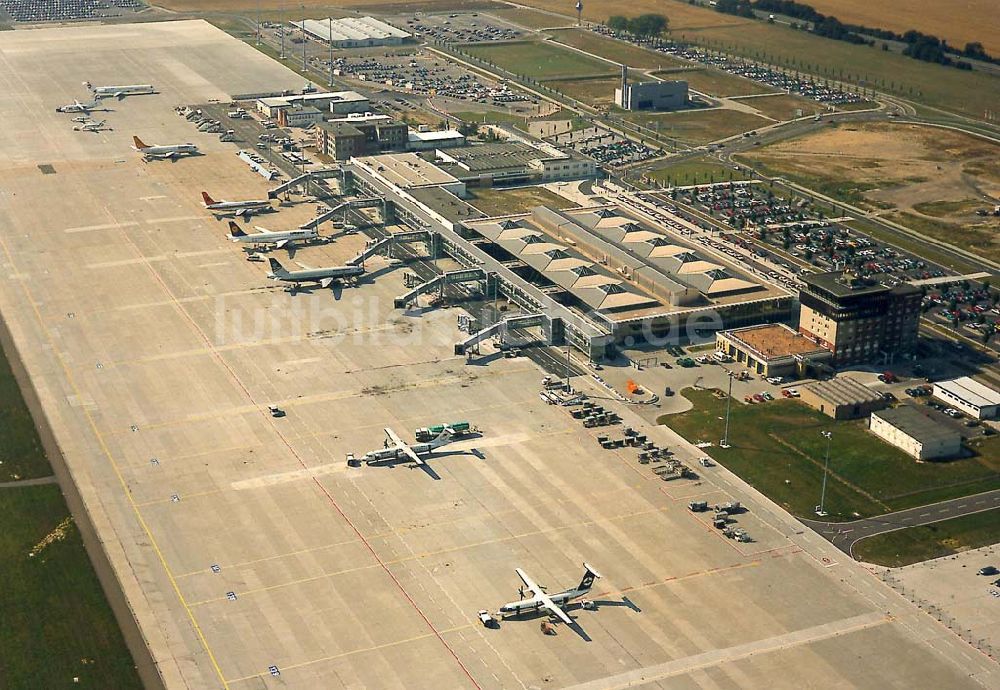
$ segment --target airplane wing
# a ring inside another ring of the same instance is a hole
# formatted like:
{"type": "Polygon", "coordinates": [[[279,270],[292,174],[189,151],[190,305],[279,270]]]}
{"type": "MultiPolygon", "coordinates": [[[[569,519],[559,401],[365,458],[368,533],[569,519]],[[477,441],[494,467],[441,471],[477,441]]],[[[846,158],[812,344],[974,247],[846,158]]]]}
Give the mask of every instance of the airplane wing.
{"type": "Polygon", "coordinates": [[[274,231],[269,230],[261,226],[257,226],[255,225],[254,227],[256,231],[257,231],[262,234],[270,234],[274,232],[274,231]]]}
{"type": "MultiPolygon", "coordinates": [[[[334,281],[336,279],[332,277],[329,277],[321,279],[320,284],[322,288],[326,288],[330,286],[334,281]]],[[[409,450],[408,446],[400,446],[405,450],[409,450]]],[[[413,454],[411,450],[409,454],[413,454]]]]}
{"type": "Polygon", "coordinates": [[[553,602],[543,590],[520,568],[516,568],[515,571],[526,587],[541,601],[542,605],[568,625],[573,625],[574,621],[557,605],[553,602]]]}
{"type": "Polygon", "coordinates": [[[284,239],[275,243],[275,246],[279,249],[283,248],[289,243],[289,239],[284,239]]]}
{"type": "Polygon", "coordinates": [[[409,458],[419,465],[423,465],[424,461],[406,444],[399,438],[394,431],[389,428],[385,428],[384,431],[396,448],[403,451],[409,458]]]}

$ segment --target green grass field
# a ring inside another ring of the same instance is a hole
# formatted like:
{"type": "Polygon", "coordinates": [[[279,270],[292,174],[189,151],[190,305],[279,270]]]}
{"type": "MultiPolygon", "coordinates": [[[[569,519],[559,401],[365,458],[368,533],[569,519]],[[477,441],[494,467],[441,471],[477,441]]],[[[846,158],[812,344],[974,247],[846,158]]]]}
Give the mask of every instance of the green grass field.
{"type": "MultiPolygon", "coordinates": [[[[784,400],[755,405],[734,401],[731,418],[729,449],[708,448],[711,456],[797,516],[810,517],[819,501],[826,445],[822,431],[831,430],[830,479],[827,486],[826,506],[832,520],[845,520],[876,515],[1000,487],[1000,463],[994,443],[980,456],[950,462],[920,463],[868,433],[865,421],[835,421],[797,402],[784,400]]],[[[691,441],[708,440],[716,442],[723,436],[725,403],[707,391],[685,391],[695,408],[679,415],[666,415],[659,420],[691,441]]]]}
{"type": "Polygon", "coordinates": [[[781,121],[785,121],[799,117],[813,115],[818,112],[825,112],[825,107],[804,98],[782,94],[776,94],[771,96],[737,99],[739,103],[753,108],[766,117],[781,121]]]}
{"type": "MultiPolygon", "coordinates": [[[[85,551],[76,525],[68,521],[69,511],[57,485],[0,488],[0,687],[5,689],[73,687],[92,688],[141,688],[129,653],[85,551]],[[65,538],[52,542],[32,558],[27,554],[60,525],[65,538]]],[[[0,350],[0,482],[50,476],[52,472],[34,424],[7,361],[0,350]]]]}
{"type": "Polygon", "coordinates": [[[733,170],[733,166],[725,165],[719,162],[708,159],[687,161],[650,171],[648,174],[652,179],[673,185],[683,186],[733,180],[737,181],[748,179],[747,175],[742,171],[733,170]]]}
{"type": "Polygon", "coordinates": [[[661,135],[697,144],[703,144],[762,127],[772,123],[768,120],[740,111],[724,109],[692,110],[670,113],[654,113],[646,111],[623,111],[615,108],[615,115],[654,129],[658,124],[661,135]]]}
{"type": "Polygon", "coordinates": [[[539,80],[565,78],[584,75],[613,74],[617,71],[615,65],[583,55],[550,42],[524,41],[463,46],[462,50],[516,74],[539,80]]]}
{"type": "Polygon", "coordinates": [[[0,581],[2,588],[0,595],[0,685],[8,690],[43,688],[142,688],[133,662],[85,551],[77,527],[69,518],[69,512],[57,485],[0,489],[0,581]],[[33,556],[28,554],[48,537],[50,541],[33,556]]]}
{"type": "Polygon", "coordinates": [[[648,69],[663,69],[686,66],[691,63],[663,54],[643,49],[625,42],[603,37],[592,32],[579,29],[569,29],[548,32],[555,41],[625,64],[631,68],[648,69]]]}
{"type": "Polygon", "coordinates": [[[24,402],[20,391],[5,357],[0,352],[0,482],[49,476],[51,471],[33,421],[24,402]]]}
{"type": "Polygon", "coordinates": [[[913,527],[879,535],[858,542],[854,547],[854,556],[865,562],[891,567],[900,567],[914,563],[942,557],[996,543],[1000,538],[1000,508],[918,527],[913,527]]]}
{"type": "MultiPolygon", "coordinates": [[[[686,0],[614,0],[597,5],[584,3],[584,16],[594,21],[606,21],[609,15],[620,14],[633,16],[646,12],[660,12],[670,19],[670,37],[822,76],[855,81],[862,78],[868,85],[943,109],[976,118],[983,118],[985,111],[1000,112],[1000,79],[981,72],[968,72],[911,59],[876,47],[858,46],[817,36],[803,31],[719,13],[711,9],[689,5],[686,0]]],[[[525,0],[522,4],[551,8],[551,0],[525,0]]],[[[564,12],[572,15],[572,8],[567,8],[564,12]]]]}

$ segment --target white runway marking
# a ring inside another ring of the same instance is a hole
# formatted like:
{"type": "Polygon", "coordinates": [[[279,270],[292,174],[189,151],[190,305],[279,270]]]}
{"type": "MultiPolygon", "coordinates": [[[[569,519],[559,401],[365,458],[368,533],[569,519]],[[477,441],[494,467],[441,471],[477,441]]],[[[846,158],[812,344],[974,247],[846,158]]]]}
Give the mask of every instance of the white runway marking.
{"type": "Polygon", "coordinates": [[[86,226],[74,227],[65,229],[64,232],[69,234],[100,230],[124,228],[138,225],[138,223],[133,221],[128,222],[86,226]]]}
{"type": "Polygon", "coordinates": [[[145,224],[152,224],[165,223],[178,222],[203,219],[204,217],[200,215],[194,215],[190,216],[167,217],[163,218],[154,218],[145,220],[145,224]]]}

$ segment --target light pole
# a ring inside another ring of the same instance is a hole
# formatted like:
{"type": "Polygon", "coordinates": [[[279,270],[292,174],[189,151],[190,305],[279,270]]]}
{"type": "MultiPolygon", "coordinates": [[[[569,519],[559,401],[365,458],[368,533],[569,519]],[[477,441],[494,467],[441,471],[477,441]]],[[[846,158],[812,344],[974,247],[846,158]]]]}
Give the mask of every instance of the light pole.
{"type": "Polygon", "coordinates": [[[732,396],[732,388],[734,375],[731,370],[727,370],[728,380],[729,380],[726,411],[724,437],[720,443],[720,448],[726,449],[730,447],[729,441],[730,416],[732,396]]]}
{"type": "MultiPolygon", "coordinates": [[[[305,12],[305,5],[302,5],[302,23],[301,25],[302,29],[301,33],[302,43],[302,66],[303,72],[307,72],[307,59],[306,55],[307,51],[307,45],[308,41],[305,26],[306,17],[305,12]]],[[[306,75],[307,81],[308,79],[308,75],[306,75]]]]}
{"type": "Polygon", "coordinates": [[[332,87],[334,83],[333,74],[334,76],[334,52],[332,36],[332,16],[328,18],[329,23],[328,27],[329,35],[329,73],[328,86],[332,87]]]}
{"type": "Polygon", "coordinates": [[[823,517],[827,515],[825,508],[825,495],[828,471],[832,433],[828,431],[822,431],[821,433],[827,440],[824,467],[824,471],[821,488],[821,495],[820,502],[815,511],[817,516],[823,517]]]}
{"type": "Polygon", "coordinates": [[[285,57],[285,34],[287,30],[283,10],[283,3],[279,4],[281,28],[280,40],[280,51],[279,58],[283,60],[285,57]]]}

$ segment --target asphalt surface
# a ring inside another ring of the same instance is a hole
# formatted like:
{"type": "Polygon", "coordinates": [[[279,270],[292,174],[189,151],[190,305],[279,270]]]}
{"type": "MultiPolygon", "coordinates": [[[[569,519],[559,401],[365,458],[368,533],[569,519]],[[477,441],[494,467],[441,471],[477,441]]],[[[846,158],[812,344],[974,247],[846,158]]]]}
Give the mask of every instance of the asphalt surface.
{"type": "Polygon", "coordinates": [[[853,557],[852,551],[855,544],[865,538],[901,529],[929,524],[993,509],[1000,508],[1000,489],[991,491],[864,519],[850,522],[833,523],[814,520],[800,520],[806,525],[844,552],[853,557]]]}

